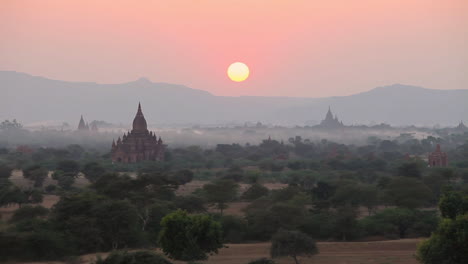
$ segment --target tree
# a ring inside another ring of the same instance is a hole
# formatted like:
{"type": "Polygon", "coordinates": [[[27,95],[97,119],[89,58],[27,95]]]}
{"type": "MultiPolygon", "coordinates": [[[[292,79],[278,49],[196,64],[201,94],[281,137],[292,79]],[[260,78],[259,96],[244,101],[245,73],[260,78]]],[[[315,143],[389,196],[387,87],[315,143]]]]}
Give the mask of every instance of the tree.
{"type": "Polygon", "coordinates": [[[385,189],[384,197],[387,202],[396,206],[410,208],[417,208],[425,205],[429,203],[433,195],[430,189],[423,183],[419,180],[414,178],[404,177],[399,177],[394,179],[389,183],[385,189]]]}
{"type": "Polygon", "coordinates": [[[94,206],[92,214],[96,217],[96,223],[102,238],[105,243],[110,245],[113,250],[125,247],[134,243],[138,240],[138,236],[139,234],[137,229],[138,223],[136,208],[127,201],[119,201],[107,200],[94,206]]]}
{"type": "Polygon", "coordinates": [[[337,212],[335,215],[335,222],[334,220],[335,228],[335,236],[342,239],[344,241],[351,238],[356,235],[356,231],[358,226],[357,217],[357,209],[349,204],[344,205],[344,206],[337,208],[337,212]]]}
{"type": "Polygon", "coordinates": [[[160,224],[162,219],[168,214],[174,210],[170,203],[163,201],[154,201],[151,205],[147,207],[143,210],[139,209],[137,213],[141,224],[141,230],[145,232],[149,236],[149,241],[155,245],[157,245],[158,235],[161,229],[161,225],[160,224]]]}
{"type": "Polygon", "coordinates": [[[293,258],[296,264],[299,264],[297,257],[306,255],[307,256],[313,255],[318,253],[318,249],[314,240],[305,234],[298,231],[279,230],[278,233],[273,236],[272,243],[270,250],[270,254],[272,258],[280,257],[285,256],[289,256],[293,258]]]}
{"type": "Polygon", "coordinates": [[[105,174],[106,171],[104,167],[100,164],[96,162],[89,162],[84,165],[82,171],[86,178],[86,179],[92,183],[94,183],[101,175],[105,174]]]}
{"type": "Polygon", "coordinates": [[[417,216],[416,211],[405,208],[388,208],[376,214],[372,219],[377,222],[379,227],[385,230],[381,230],[385,235],[391,232],[398,231],[398,238],[405,238],[407,234],[407,231],[415,225],[417,221],[417,216]]]}
{"type": "Polygon", "coordinates": [[[2,248],[2,254],[0,254],[0,261],[2,262],[7,260],[36,261],[40,261],[57,260],[62,259],[66,256],[70,256],[76,253],[74,249],[72,241],[68,240],[66,236],[62,233],[43,227],[29,232],[0,232],[0,248],[2,248]]]}
{"type": "Polygon", "coordinates": [[[455,173],[453,169],[449,168],[440,168],[437,170],[440,175],[449,183],[450,183],[453,178],[455,177],[455,173]]]}
{"type": "Polygon", "coordinates": [[[218,249],[222,247],[222,231],[220,223],[213,220],[211,216],[202,214],[198,215],[189,215],[186,211],[178,210],[164,217],[161,222],[162,229],[160,233],[158,241],[165,254],[174,259],[186,261],[207,259],[207,254],[214,253],[218,253],[218,249]]]}
{"type": "Polygon", "coordinates": [[[365,206],[367,208],[369,216],[372,213],[378,204],[379,201],[378,196],[379,196],[377,188],[371,185],[363,185],[360,190],[359,195],[361,199],[361,204],[365,206]]]}
{"type": "Polygon", "coordinates": [[[56,180],[59,186],[65,190],[70,190],[75,181],[75,174],[71,173],[66,173],[62,171],[56,170],[52,175],[52,179],[56,180]]]}
{"type": "Polygon", "coordinates": [[[62,196],[61,199],[54,207],[51,218],[58,230],[65,232],[71,236],[81,253],[130,247],[140,245],[141,240],[137,213],[135,208],[129,201],[121,200],[115,200],[90,192],[84,192],[80,193],[62,196]]]}
{"type": "Polygon", "coordinates": [[[63,161],[59,161],[57,165],[56,170],[61,171],[66,174],[69,175],[76,177],[80,171],[80,166],[77,161],[71,160],[61,160],[63,161]]]}
{"type": "Polygon", "coordinates": [[[204,205],[204,200],[200,197],[196,195],[189,195],[187,196],[177,196],[173,202],[176,208],[184,210],[190,213],[200,213],[205,212],[207,211],[204,205]]]}
{"type": "Polygon", "coordinates": [[[187,169],[176,171],[172,177],[181,185],[183,185],[192,181],[194,176],[193,172],[192,171],[187,169]]]}
{"type": "Polygon", "coordinates": [[[232,215],[224,215],[219,218],[223,231],[223,241],[229,243],[241,243],[244,239],[246,233],[247,227],[247,223],[244,218],[232,215]]]}
{"type": "Polygon", "coordinates": [[[237,195],[239,186],[238,184],[231,180],[218,180],[214,182],[206,184],[203,187],[204,193],[205,191],[206,198],[209,203],[214,204],[217,209],[219,209],[221,214],[223,213],[223,210],[227,208],[227,203],[235,199],[237,195]]]}
{"type": "Polygon", "coordinates": [[[425,185],[427,185],[431,190],[433,194],[433,196],[430,203],[436,205],[439,200],[443,190],[447,183],[446,179],[444,179],[444,177],[438,173],[433,172],[426,176],[422,178],[422,179],[425,185]]]}
{"type": "Polygon", "coordinates": [[[338,186],[331,200],[334,207],[345,206],[343,205],[348,204],[354,207],[358,207],[362,202],[362,200],[360,196],[361,192],[361,186],[359,185],[355,182],[347,182],[343,183],[337,184],[338,186]]]}
{"type": "Polygon", "coordinates": [[[327,209],[331,206],[330,205],[329,199],[334,195],[336,188],[336,187],[326,182],[321,181],[317,182],[317,186],[312,189],[312,194],[316,208],[320,210],[321,209],[327,209]]]}
{"type": "Polygon", "coordinates": [[[96,264],[171,264],[171,262],[166,259],[162,256],[151,251],[137,251],[133,252],[121,251],[115,251],[110,254],[105,260],[99,259],[96,262],[96,264]]]}
{"type": "Polygon", "coordinates": [[[398,170],[398,175],[400,176],[409,177],[420,178],[421,176],[421,169],[419,164],[415,162],[408,162],[399,166],[397,170],[398,170]]]}
{"type": "Polygon", "coordinates": [[[46,208],[41,206],[25,206],[16,210],[10,220],[12,222],[18,222],[24,220],[26,220],[38,217],[46,217],[49,212],[50,211],[46,208]]]}
{"type": "Polygon", "coordinates": [[[11,204],[17,204],[21,208],[22,205],[26,203],[38,203],[42,202],[43,198],[42,192],[36,189],[28,189],[22,190],[16,186],[13,185],[10,181],[6,180],[7,181],[0,181],[0,206],[3,206],[11,204]]]}
{"type": "Polygon", "coordinates": [[[468,263],[468,212],[462,215],[458,215],[455,219],[446,218],[440,223],[437,229],[428,240],[423,241],[419,246],[417,252],[417,257],[419,261],[425,264],[440,264],[438,263],[455,264],[468,263]]]}
{"type": "Polygon", "coordinates": [[[262,185],[258,183],[254,183],[242,194],[242,198],[248,201],[251,201],[259,198],[263,196],[267,196],[269,192],[268,188],[267,188],[262,185]]]}
{"type": "Polygon", "coordinates": [[[439,202],[439,209],[443,217],[447,218],[454,219],[458,216],[463,214],[468,213],[468,196],[463,197],[461,193],[449,190],[444,193],[441,198],[439,202]]]}
{"type": "Polygon", "coordinates": [[[34,165],[27,167],[23,172],[23,176],[27,179],[33,181],[34,185],[34,187],[42,187],[44,180],[47,178],[48,174],[48,170],[45,168],[39,165],[34,165]]]}

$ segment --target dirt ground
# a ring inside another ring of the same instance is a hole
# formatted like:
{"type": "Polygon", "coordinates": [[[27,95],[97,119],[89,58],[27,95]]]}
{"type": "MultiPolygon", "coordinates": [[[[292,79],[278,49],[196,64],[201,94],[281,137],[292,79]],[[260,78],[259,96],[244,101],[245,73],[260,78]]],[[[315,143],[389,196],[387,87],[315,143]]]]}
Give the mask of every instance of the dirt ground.
{"type": "MultiPolygon", "coordinates": [[[[300,264],[419,264],[414,257],[417,245],[422,239],[404,239],[400,240],[365,242],[318,242],[319,254],[311,257],[299,257],[300,264]]],[[[229,244],[224,248],[220,250],[219,254],[211,256],[208,260],[199,263],[212,264],[246,264],[251,261],[260,258],[269,256],[269,251],[270,243],[253,243],[251,244],[229,244]]],[[[98,254],[83,255],[77,263],[86,264],[90,264],[94,262],[97,255],[105,257],[108,253],[102,253],[98,254]]],[[[294,264],[293,258],[284,258],[274,259],[279,264],[294,264]]],[[[30,264],[44,264],[48,263],[61,264],[63,262],[35,262],[30,264]]],[[[187,263],[185,262],[173,261],[177,264],[187,263]]]]}

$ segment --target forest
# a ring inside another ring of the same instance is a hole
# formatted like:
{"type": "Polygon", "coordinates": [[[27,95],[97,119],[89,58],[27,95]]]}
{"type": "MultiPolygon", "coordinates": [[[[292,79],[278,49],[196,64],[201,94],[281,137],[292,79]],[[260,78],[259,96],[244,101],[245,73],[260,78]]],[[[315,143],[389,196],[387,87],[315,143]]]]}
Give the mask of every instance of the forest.
{"type": "MultiPolygon", "coordinates": [[[[99,259],[97,263],[129,263],[126,259],[155,259],[153,263],[168,263],[168,259],[190,261],[203,260],[216,253],[224,244],[249,243],[272,241],[271,257],[290,256],[297,262],[297,256],[317,254],[316,241],[361,241],[429,237],[436,232],[443,233],[443,225],[467,225],[460,219],[468,209],[468,133],[444,137],[428,137],[420,140],[404,135],[391,140],[369,137],[364,145],[342,144],[327,140],[313,141],[296,135],[285,142],[267,138],[259,144],[218,144],[211,149],[198,146],[169,147],[163,162],[144,162],[133,164],[111,163],[109,152],[76,144],[60,147],[31,146],[14,149],[7,147],[0,148],[0,244],[2,261],[32,261],[69,260],[80,255],[96,252],[115,252],[105,259],[99,259]],[[428,167],[425,155],[434,150],[437,144],[443,146],[451,160],[448,167],[428,167]],[[156,254],[152,251],[127,252],[130,248],[139,250],[161,248],[164,253],[156,254]],[[291,241],[298,241],[293,252],[287,251],[291,241]],[[54,202],[43,205],[45,200],[54,202]]],[[[432,246],[427,240],[419,248],[418,258],[430,263],[429,259],[439,259],[426,249],[432,246]]],[[[259,259],[257,263],[274,263],[269,259],[259,259]]],[[[456,253],[466,258],[466,250],[456,253]]],[[[436,243],[441,243],[444,236],[440,235],[436,243]]]]}

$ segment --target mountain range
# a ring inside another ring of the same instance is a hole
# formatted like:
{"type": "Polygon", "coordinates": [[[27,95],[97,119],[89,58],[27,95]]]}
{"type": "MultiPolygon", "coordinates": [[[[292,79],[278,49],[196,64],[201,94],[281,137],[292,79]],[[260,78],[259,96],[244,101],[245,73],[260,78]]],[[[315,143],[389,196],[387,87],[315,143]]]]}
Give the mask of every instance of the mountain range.
{"type": "Polygon", "coordinates": [[[230,124],[242,124],[246,122],[260,122],[278,125],[296,125],[315,124],[324,118],[329,106],[332,110],[345,125],[379,123],[386,123],[394,125],[420,125],[431,126],[436,124],[453,126],[462,120],[468,121],[468,90],[437,90],[407,85],[397,84],[375,88],[369,91],[348,96],[340,96],[321,98],[270,97],[248,96],[233,97],[223,96],[216,96],[205,91],[193,89],[182,85],[156,82],[143,78],[130,82],[118,84],[101,84],[89,82],[72,82],[49,79],[12,71],[0,71],[0,120],[15,118],[24,123],[55,121],[77,123],[82,114],[88,121],[99,120],[115,123],[129,124],[133,118],[140,101],[148,123],[157,125],[230,124]]]}

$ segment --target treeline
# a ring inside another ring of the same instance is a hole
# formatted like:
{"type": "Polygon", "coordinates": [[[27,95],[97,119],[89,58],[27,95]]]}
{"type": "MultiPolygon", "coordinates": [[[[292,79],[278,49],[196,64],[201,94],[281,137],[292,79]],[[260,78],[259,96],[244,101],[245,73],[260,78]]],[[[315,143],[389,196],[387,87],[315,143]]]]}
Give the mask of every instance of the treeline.
{"type": "MultiPolygon", "coordinates": [[[[55,190],[61,197],[59,202],[50,210],[37,206],[21,206],[2,230],[0,236],[1,245],[8,253],[2,257],[26,260],[43,260],[62,259],[68,256],[94,252],[130,248],[152,247],[157,246],[163,217],[179,209],[194,214],[209,215],[220,223],[223,242],[235,243],[270,240],[278,230],[298,230],[314,238],[324,240],[353,240],[370,236],[384,236],[388,238],[397,238],[427,236],[436,229],[439,219],[436,210],[417,210],[422,206],[431,204],[430,189],[425,190],[414,183],[422,183],[414,176],[394,177],[387,184],[377,187],[344,179],[327,182],[308,182],[306,178],[293,180],[286,189],[270,190],[258,182],[253,182],[244,193],[239,193],[239,185],[231,179],[222,178],[211,182],[187,196],[176,196],[175,191],[179,186],[192,180],[193,176],[190,170],[155,173],[141,173],[136,177],[105,172],[88,177],[92,183],[88,188],[75,188],[55,190]],[[245,210],[244,217],[223,214],[229,203],[236,200],[252,202],[245,210]],[[381,194],[389,199],[387,205],[398,206],[381,210],[376,210],[381,201],[381,194]],[[360,217],[359,210],[363,207],[368,208],[367,217],[360,217]],[[218,209],[218,213],[208,213],[207,205],[218,209]],[[422,191],[427,191],[427,197],[421,195],[422,191]]],[[[57,165],[65,175],[77,170],[73,162],[67,161],[57,165]]],[[[461,184],[454,182],[446,182],[452,188],[460,188],[461,184]]]]}

